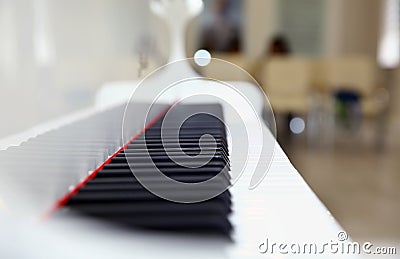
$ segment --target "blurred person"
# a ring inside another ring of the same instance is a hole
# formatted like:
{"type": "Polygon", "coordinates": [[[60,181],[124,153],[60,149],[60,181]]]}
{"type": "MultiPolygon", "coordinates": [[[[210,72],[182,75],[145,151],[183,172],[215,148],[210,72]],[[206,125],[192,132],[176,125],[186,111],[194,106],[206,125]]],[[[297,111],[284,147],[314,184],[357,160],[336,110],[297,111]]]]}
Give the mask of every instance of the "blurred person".
{"type": "Polygon", "coordinates": [[[287,39],[282,35],[278,35],[274,36],[269,45],[268,50],[268,56],[281,56],[288,55],[292,52],[291,51],[290,45],[287,39]]]}
{"type": "MultiPolygon", "coordinates": [[[[289,42],[285,36],[278,34],[272,38],[267,48],[267,52],[266,54],[268,58],[272,57],[281,56],[287,56],[291,54],[291,48],[289,42]]],[[[290,129],[290,124],[291,120],[296,116],[293,112],[288,112],[282,115],[284,119],[283,124],[284,122],[284,129],[281,130],[282,134],[278,134],[278,136],[282,136],[282,137],[281,141],[285,139],[287,139],[291,137],[292,133],[290,129]]]]}
{"type": "Polygon", "coordinates": [[[238,52],[240,48],[239,30],[240,16],[237,9],[234,4],[232,0],[216,0],[218,1],[213,1],[212,12],[205,15],[205,20],[201,34],[201,42],[200,47],[209,51],[222,52],[238,52]]]}

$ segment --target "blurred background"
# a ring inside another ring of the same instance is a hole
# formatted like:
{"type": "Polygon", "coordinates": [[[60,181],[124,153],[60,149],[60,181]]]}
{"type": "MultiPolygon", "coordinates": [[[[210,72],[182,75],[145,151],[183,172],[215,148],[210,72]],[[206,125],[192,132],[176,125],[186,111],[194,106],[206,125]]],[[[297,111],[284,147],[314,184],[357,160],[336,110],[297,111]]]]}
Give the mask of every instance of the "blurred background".
{"type": "MultiPolygon", "coordinates": [[[[205,10],[189,24],[186,34],[186,53],[189,58],[199,49],[206,49],[215,57],[227,60],[245,69],[256,79],[269,98],[277,120],[278,139],[294,165],[327,207],[354,239],[400,244],[400,138],[396,137],[400,129],[400,70],[398,66],[400,55],[400,0],[275,0],[246,1],[234,0],[205,0],[205,10]]],[[[101,87],[111,82],[140,79],[157,67],[166,63],[169,56],[169,33],[161,20],[151,14],[148,1],[128,0],[0,0],[0,115],[1,121],[0,138],[19,132],[42,122],[94,105],[96,93],[101,87]]],[[[208,67],[200,72],[209,77],[216,73],[227,80],[243,80],[218,67],[208,67]]]]}

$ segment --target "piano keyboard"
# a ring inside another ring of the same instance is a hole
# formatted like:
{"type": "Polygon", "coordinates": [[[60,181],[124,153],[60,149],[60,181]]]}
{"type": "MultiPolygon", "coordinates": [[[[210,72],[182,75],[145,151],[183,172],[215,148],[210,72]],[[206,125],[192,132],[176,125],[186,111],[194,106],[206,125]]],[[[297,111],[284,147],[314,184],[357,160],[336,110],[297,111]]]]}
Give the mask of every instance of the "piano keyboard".
{"type": "MultiPolygon", "coordinates": [[[[230,234],[232,227],[228,219],[231,209],[231,199],[229,189],[210,199],[193,203],[180,203],[161,198],[144,188],[131,171],[145,175],[154,169],[146,158],[150,155],[152,162],[164,175],[176,181],[193,184],[203,182],[215,177],[220,179],[207,185],[203,191],[207,193],[210,189],[230,186],[229,161],[225,125],[217,118],[222,118],[222,107],[218,105],[186,105],[178,104],[168,116],[168,125],[178,125],[186,113],[195,114],[188,119],[178,128],[167,128],[161,139],[161,128],[165,120],[165,109],[143,130],[121,148],[122,106],[103,112],[92,117],[43,134],[31,139],[17,147],[12,147],[0,153],[2,167],[6,166],[9,172],[21,174],[18,185],[24,188],[24,183],[31,183],[36,179],[31,175],[44,174],[38,179],[59,178],[62,184],[75,182],[74,186],[56,205],[55,216],[77,214],[93,217],[123,226],[144,229],[192,232],[230,234]],[[76,186],[78,173],[86,170],[93,171],[76,186]],[[197,168],[198,160],[209,161],[197,168]],[[195,113],[206,109],[209,114],[195,113]],[[204,134],[212,135],[212,138],[204,138],[204,134]],[[178,138],[171,132],[179,132],[178,138]],[[183,159],[184,165],[176,164],[183,159]],[[28,170],[32,173],[24,174],[28,170]],[[200,147],[199,142],[203,135],[200,147]],[[98,167],[101,161],[105,161],[98,167]]],[[[166,188],[166,192],[178,192],[170,188],[157,178],[153,179],[146,178],[159,188],[166,188]]],[[[186,190],[176,194],[184,197],[196,197],[197,193],[186,190]]],[[[38,183],[39,190],[46,183],[38,183]]],[[[133,136],[136,130],[131,126],[133,136]]]]}
{"type": "MultiPolygon", "coordinates": [[[[336,239],[338,232],[343,230],[304,181],[270,134],[268,140],[276,149],[268,175],[257,188],[249,190],[249,184],[252,177],[251,170],[246,170],[240,178],[229,190],[207,201],[190,204],[176,203],[158,198],[141,186],[125,164],[131,160],[146,173],[150,172],[140,160],[147,150],[160,169],[171,178],[184,182],[199,182],[212,176],[215,168],[220,168],[225,162],[233,177],[240,172],[242,161],[248,160],[250,168],[259,162],[252,156],[248,157],[243,153],[233,151],[244,149],[241,144],[230,139],[229,163],[225,132],[238,138],[250,139],[251,151],[263,144],[253,133],[248,136],[237,135],[240,131],[228,109],[224,109],[227,128],[209,118],[203,121],[204,117],[184,125],[179,138],[186,153],[193,156],[200,153],[196,145],[200,132],[211,134],[217,140],[215,149],[210,151],[212,146],[202,149],[203,154],[214,154],[209,163],[200,169],[176,167],[166,156],[166,150],[171,155],[178,154],[170,144],[159,149],[159,127],[168,106],[156,104],[154,112],[150,117],[158,119],[147,125],[147,135],[143,134],[143,117],[149,105],[136,103],[131,111],[134,119],[124,127],[129,133],[124,139],[133,139],[132,143],[124,146],[122,126],[124,107],[120,106],[104,110],[83,111],[73,116],[29,131],[23,142],[13,140],[6,150],[0,152],[0,210],[7,212],[0,214],[0,251],[0,257],[15,258],[131,258],[132,254],[158,258],[187,258],[188,253],[194,258],[258,258],[262,257],[281,258],[282,254],[259,254],[259,245],[267,239],[273,242],[285,241],[292,243],[307,240],[320,244],[336,239]],[[56,203],[57,208],[43,224],[31,224],[29,219],[36,220],[56,203]],[[147,229],[165,230],[161,231],[148,231],[147,229]],[[220,233],[210,235],[209,231],[220,233]],[[120,227],[112,227],[108,222],[120,227]],[[75,217],[76,213],[84,216],[75,217]]],[[[250,120],[246,123],[250,132],[256,132],[261,126],[250,120]]],[[[177,109],[204,110],[204,106],[178,105],[177,109]]],[[[228,173],[224,171],[220,180],[222,185],[229,183],[228,173]]],[[[221,107],[207,104],[208,109],[214,113],[221,112],[221,107]]],[[[171,139],[163,139],[168,143],[174,143],[171,139]]]]}

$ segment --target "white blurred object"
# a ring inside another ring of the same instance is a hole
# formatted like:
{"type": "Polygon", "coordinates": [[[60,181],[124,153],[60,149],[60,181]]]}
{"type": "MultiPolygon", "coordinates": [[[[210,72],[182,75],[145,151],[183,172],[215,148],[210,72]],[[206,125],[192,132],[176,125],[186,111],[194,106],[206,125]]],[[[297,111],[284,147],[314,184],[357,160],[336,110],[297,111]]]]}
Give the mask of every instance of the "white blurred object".
{"type": "MultiPolygon", "coordinates": [[[[184,59],[186,58],[185,51],[185,30],[188,22],[202,11],[203,7],[203,2],[200,0],[180,0],[176,1],[168,0],[152,0],[150,3],[150,8],[153,13],[164,19],[168,26],[169,32],[170,33],[171,49],[169,55],[169,63],[184,59]]],[[[123,102],[127,102],[130,96],[137,88],[141,81],[137,80],[135,81],[122,81],[105,83],[97,93],[95,99],[95,105],[99,107],[105,107],[105,106],[123,102]]],[[[198,76],[198,74],[193,70],[188,62],[182,64],[180,73],[184,73],[188,76],[198,76]]],[[[164,82],[163,77],[169,77],[170,71],[164,69],[164,75],[159,77],[159,82],[154,82],[155,84],[164,82]]],[[[176,94],[173,99],[180,98],[176,94]]]]}
{"type": "Polygon", "coordinates": [[[54,63],[56,58],[54,42],[51,38],[51,24],[49,16],[49,4],[48,0],[34,0],[34,29],[33,33],[34,53],[36,61],[39,66],[48,66],[54,63]]]}
{"type": "Polygon", "coordinates": [[[201,0],[152,0],[150,3],[150,8],[153,13],[163,18],[168,25],[171,39],[171,45],[172,49],[170,55],[169,62],[171,62],[182,59],[186,58],[185,51],[185,30],[188,23],[191,19],[199,14],[203,9],[203,1],[201,0]]]}
{"type": "Polygon", "coordinates": [[[378,57],[378,61],[380,65],[384,68],[394,68],[398,66],[400,62],[400,0],[385,0],[383,3],[383,10],[382,15],[383,19],[381,27],[381,37],[379,42],[378,57]]]}

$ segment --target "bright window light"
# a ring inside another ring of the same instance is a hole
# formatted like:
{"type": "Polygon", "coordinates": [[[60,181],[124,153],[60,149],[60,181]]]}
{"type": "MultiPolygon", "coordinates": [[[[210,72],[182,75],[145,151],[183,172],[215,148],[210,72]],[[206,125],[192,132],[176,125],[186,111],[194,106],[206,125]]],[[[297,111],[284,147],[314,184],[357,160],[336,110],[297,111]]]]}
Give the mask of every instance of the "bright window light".
{"type": "Polygon", "coordinates": [[[400,61],[400,21],[400,4],[399,6],[400,0],[385,0],[384,4],[383,13],[383,17],[381,31],[381,36],[379,44],[378,55],[378,61],[380,65],[384,68],[394,68],[398,66],[400,61]]]}

